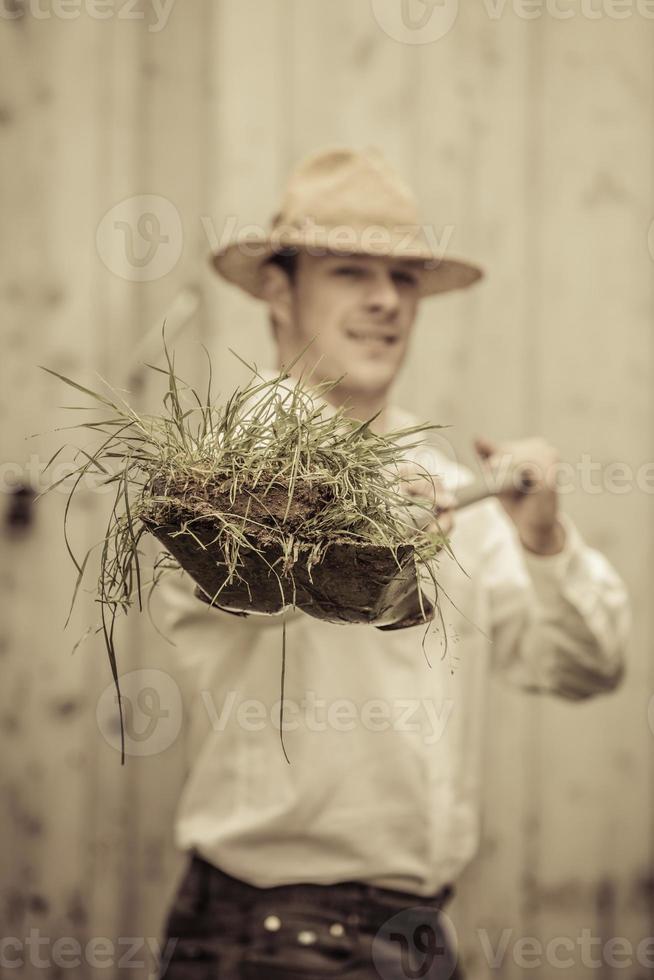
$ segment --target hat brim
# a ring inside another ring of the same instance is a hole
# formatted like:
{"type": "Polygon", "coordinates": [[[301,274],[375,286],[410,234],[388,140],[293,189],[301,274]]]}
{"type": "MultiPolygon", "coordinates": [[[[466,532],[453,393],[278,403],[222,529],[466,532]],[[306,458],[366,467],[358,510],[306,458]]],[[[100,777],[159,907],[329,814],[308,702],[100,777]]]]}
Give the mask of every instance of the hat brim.
{"type": "Polygon", "coordinates": [[[350,256],[367,256],[403,259],[413,261],[419,268],[420,274],[421,296],[428,296],[468,287],[482,278],[484,273],[478,266],[456,258],[444,258],[419,245],[407,246],[405,240],[385,243],[379,249],[365,248],[358,243],[348,243],[342,246],[333,241],[327,249],[323,243],[303,236],[286,236],[282,245],[273,242],[268,235],[250,236],[236,241],[211,254],[210,261],[216,272],[227,281],[240,288],[256,299],[263,299],[261,270],[264,264],[277,254],[290,251],[305,251],[315,255],[324,254],[350,256]]]}

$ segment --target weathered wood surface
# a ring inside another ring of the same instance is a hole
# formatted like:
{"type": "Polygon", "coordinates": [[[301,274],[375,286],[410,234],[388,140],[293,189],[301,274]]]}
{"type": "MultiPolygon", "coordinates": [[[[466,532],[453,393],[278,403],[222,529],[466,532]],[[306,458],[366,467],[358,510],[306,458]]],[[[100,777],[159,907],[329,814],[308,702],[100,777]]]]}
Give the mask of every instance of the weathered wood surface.
{"type": "MultiPolygon", "coordinates": [[[[461,4],[452,30],[430,44],[401,44],[380,27],[382,3],[311,0],[202,0],[173,4],[160,31],[151,5],[139,4],[146,19],[90,16],[88,5],[66,20],[53,7],[15,2],[2,9],[24,16],[0,17],[0,242],[0,304],[5,355],[0,362],[3,491],[12,471],[27,478],[60,442],[56,434],[26,443],[24,436],[70,422],[56,406],[76,401],[35,366],[40,363],[92,383],[96,371],[130,388],[140,405],[149,404],[156,387],[134,371],[134,353],[148,361],[158,356],[157,330],[167,311],[183,374],[202,378],[201,339],[215,359],[218,390],[226,390],[244,375],[227,348],[263,365],[273,351],[262,309],[213,277],[205,255],[230,224],[267,223],[288,168],[307,151],[333,143],[378,144],[415,185],[438,235],[451,234],[452,251],[476,257],[488,270],[487,283],[469,294],[442,297],[424,304],[397,398],[422,417],[453,425],[447,437],[459,458],[469,463],[473,435],[508,438],[541,431],[569,463],[622,461],[634,472],[653,457],[652,262],[647,235],[652,218],[654,22],[631,8],[629,17],[587,16],[521,18],[518,4],[461,4]],[[109,209],[135,196],[134,210],[153,212],[169,242],[157,254],[158,276],[138,264],[149,243],[132,236],[130,254],[99,255],[95,232],[109,209]]],[[[97,937],[156,937],[181,864],[172,844],[171,817],[183,780],[182,736],[163,728],[160,752],[130,756],[123,770],[103,711],[111,678],[98,637],[69,652],[95,613],[85,596],[65,633],[62,628],[75,578],[61,535],[64,496],[56,493],[37,502],[34,521],[22,534],[3,531],[0,720],[3,741],[0,868],[0,911],[4,936],[73,937],[83,946],[97,937]]],[[[506,941],[501,977],[522,977],[517,944],[523,937],[622,938],[635,945],[651,932],[654,712],[647,709],[652,693],[652,493],[576,490],[564,502],[586,539],[606,552],[629,584],[636,617],[628,677],[617,695],[576,706],[528,698],[494,683],[489,694],[483,843],[479,857],[463,878],[453,913],[471,979],[495,977],[483,951],[506,941]]],[[[136,614],[121,629],[122,671],[157,671],[139,676],[155,697],[132,728],[135,738],[169,696],[170,647],[136,614]]],[[[73,539],[78,555],[100,537],[108,497],[87,490],[75,510],[73,539]]],[[[24,968],[4,971],[10,976],[107,976],[100,964],[38,971],[27,959],[24,968]]],[[[649,971],[635,959],[629,968],[604,965],[599,975],[643,980],[649,971]]],[[[547,956],[530,975],[553,980],[562,970],[547,956]]],[[[575,955],[574,977],[598,975],[575,955]]]]}

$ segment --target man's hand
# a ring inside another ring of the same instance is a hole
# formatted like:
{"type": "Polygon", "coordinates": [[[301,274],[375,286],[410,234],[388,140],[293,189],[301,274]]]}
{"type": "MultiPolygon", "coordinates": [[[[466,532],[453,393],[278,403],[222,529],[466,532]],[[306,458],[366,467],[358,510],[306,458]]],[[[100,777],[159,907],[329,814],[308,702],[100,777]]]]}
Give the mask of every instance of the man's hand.
{"type": "Polygon", "coordinates": [[[433,513],[433,518],[429,521],[426,513],[424,523],[418,510],[418,518],[422,527],[426,532],[449,536],[454,526],[454,507],[456,503],[456,497],[444,488],[442,482],[439,477],[426,471],[424,467],[416,463],[405,461],[398,466],[400,478],[399,492],[419,504],[430,508],[433,513]]]}
{"type": "Polygon", "coordinates": [[[476,438],[475,448],[489,477],[503,481],[510,474],[510,490],[496,494],[506,512],[517,528],[521,542],[527,550],[544,555],[556,554],[562,550],[565,542],[565,531],[558,518],[559,504],[556,476],[557,464],[560,458],[557,450],[541,438],[535,437],[496,445],[486,438],[476,438]]]}

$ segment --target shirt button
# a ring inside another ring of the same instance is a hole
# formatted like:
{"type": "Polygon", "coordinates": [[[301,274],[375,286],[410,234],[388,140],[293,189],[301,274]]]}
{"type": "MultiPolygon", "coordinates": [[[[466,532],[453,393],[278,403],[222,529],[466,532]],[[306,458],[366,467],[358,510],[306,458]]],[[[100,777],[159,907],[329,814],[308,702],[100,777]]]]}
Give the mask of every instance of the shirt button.
{"type": "Polygon", "coordinates": [[[344,926],[340,923],[332,923],[329,927],[329,932],[332,937],[342,937],[345,933],[344,926]]]}
{"type": "Polygon", "coordinates": [[[313,931],[309,930],[302,930],[297,934],[297,938],[298,942],[302,945],[310,945],[316,942],[317,938],[317,934],[313,931]]]}
{"type": "Polygon", "coordinates": [[[263,924],[264,928],[268,931],[273,932],[279,931],[281,927],[281,921],[278,916],[274,915],[270,915],[265,918],[263,924]]]}

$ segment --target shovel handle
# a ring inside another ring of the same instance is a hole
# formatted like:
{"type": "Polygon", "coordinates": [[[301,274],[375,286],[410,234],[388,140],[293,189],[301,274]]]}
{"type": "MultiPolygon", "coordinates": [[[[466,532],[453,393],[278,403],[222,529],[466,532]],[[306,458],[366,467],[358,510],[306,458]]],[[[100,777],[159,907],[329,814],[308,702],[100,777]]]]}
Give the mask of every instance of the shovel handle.
{"type": "MultiPolygon", "coordinates": [[[[533,480],[528,474],[510,471],[501,482],[495,481],[490,476],[488,480],[478,478],[472,483],[463,487],[456,492],[456,502],[453,509],[458,511],[504,492],[513,491],[527,494],[534,486],[533,480]]],[[[433,512],[422,506],[416,505],[410,505],[407,509],[407,514],[415,524],[417,529],[422,529],[429,524],[433,516],[437,517],[442,511],[438,508],[433,512]]]]}
{"type": "Polygon", "coordinates": [[[462,488],[457,493],[457,502],[454,509],[459,510],[501,493],[512,491],[525,494],[534,488],[534,480],[526,473],[512,472],[500,483],[490,484],[484,480],[476,480],[471,484],[462,488]]]}

